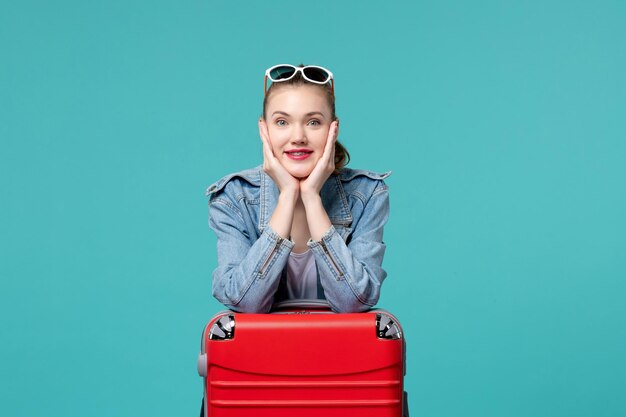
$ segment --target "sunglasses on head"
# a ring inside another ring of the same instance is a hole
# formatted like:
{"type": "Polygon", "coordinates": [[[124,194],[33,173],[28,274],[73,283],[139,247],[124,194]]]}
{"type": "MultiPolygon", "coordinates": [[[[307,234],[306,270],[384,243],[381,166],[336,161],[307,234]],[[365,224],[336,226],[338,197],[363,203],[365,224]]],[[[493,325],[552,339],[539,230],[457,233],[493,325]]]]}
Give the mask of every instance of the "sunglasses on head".
{"type": "Polygon", "coordinates": [[[303,78],[309,82],[322,85],[331,82],[331,89],[334,93],[334,81],[332,72],[325,68],[311,65],[302,67],[298,67],[288,64],[279,64],[267,69],[265,73],[264,84],[264,92],[267,93],[267,81],[268,79],[274,83],[291,80],[299,71],[303,78]]]}

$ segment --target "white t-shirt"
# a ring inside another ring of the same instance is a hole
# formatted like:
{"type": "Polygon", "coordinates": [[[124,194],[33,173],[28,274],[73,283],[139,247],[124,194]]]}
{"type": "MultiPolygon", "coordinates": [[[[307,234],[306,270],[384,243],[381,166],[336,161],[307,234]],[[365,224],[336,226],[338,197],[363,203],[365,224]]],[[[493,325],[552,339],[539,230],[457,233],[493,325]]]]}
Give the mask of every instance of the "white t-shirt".
{"type": "Polygon", "coordinates": [[[302,253],[290,253],[287,263],[287,275],[286,286],[288,299],[318,299],[317,278],[317,271],[313,253],[310,249],[302,253]]]}

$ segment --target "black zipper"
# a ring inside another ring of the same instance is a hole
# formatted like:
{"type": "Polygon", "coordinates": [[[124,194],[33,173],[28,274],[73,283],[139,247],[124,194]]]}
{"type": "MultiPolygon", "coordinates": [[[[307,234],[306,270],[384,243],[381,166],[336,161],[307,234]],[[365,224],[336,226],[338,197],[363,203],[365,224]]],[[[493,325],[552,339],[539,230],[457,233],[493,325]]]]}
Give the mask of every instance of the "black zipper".
{"type": "Polygon", "coordinates": [[[323,240],[320,243],[324,251],[331,261],[332,264],[336,272],[339,276],[341,279],[344,275],[340,268],[339,268],[337,263],[334,259],[323,240]]]}
{"type": "Polygon", "coordinates": [[[269,264],[274,255],[278,250],[283,240],[281,237],[277,238],[276,243],[273,249],[263,263],[259,271],[260,274],[263,274],[265,270],[269,264]]]}

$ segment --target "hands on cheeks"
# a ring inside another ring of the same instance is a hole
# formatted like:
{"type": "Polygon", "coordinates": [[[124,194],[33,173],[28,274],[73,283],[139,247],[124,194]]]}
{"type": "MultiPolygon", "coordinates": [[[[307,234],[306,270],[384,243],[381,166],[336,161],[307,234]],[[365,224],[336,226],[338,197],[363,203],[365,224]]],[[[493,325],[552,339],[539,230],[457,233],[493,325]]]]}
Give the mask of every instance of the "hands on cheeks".
{"type": "Polygon", "coordinates": [[[282,165],[273,153],[266,123],[261,119],[259,122],[259,128],[263,149],[264,160],[263,167],[264,171],[272,178],[277,185],[281,193],[285,192],[293,192],[299,194],[304,198],[311,196],[318,196],[323,185],[335,169],[335,144],[337,139],[338,127],[338,121],[333,121],[330,126],[323,154],[308,177],[301,179],[293,177],[282,165]]]}
{"type": "Polygon", "coordinates": [[[264,172],[268,174],[274,181],[277,185],[281,193],[286,192],[291,192],[297,195],[299,194],[299,181],[288,173],[286,169],[282,165],[274,155],[271,146],[267,125],[261,118],[259,121],[259,130],[263,147],[263,154],[264,158],[263,167],[264,172]]]}
{"type": "Polygon", "coordinates": [[[300,192],[305,199],[308,196],[319,196],[322,187],[331,174],[335,171],[335,144],[337,139],[338,123],[337,121],[333,121],[330,126],[324,150],[322,156],[318,161],[316,165],[308,177],[300,181],[300,192]]]}

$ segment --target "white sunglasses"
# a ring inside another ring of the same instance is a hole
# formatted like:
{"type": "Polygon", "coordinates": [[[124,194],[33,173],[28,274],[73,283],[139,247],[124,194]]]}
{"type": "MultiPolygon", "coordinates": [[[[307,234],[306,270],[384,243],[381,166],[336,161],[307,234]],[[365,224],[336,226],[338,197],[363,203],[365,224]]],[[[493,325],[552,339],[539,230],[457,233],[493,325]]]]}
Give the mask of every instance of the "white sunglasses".
{"type": "Polygon", "coordinates": [[[267,69],[265,73],[264,84],[264,92],[267,93],[267,81],[268,79],[275,83],[276,82],[281,82],[291,80],[299,71],[303,78],[309,82],[322,85],[331,82],[331,88],[334,93],[334,81],[332,72],[325,68],[311,65],[302,67],[298,67],[288,64],[279,64],[267,69]]]}

